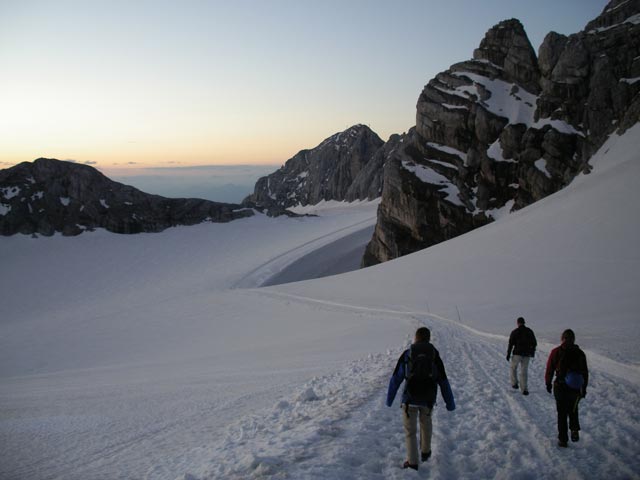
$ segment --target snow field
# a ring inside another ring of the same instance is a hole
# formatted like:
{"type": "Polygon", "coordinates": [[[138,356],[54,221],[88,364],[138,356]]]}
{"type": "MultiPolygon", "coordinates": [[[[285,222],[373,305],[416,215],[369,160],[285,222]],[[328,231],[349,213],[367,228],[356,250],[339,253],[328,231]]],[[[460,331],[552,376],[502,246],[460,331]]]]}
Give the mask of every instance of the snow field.
{"type": "Polygon", "coordinates": [[[207,337],[213,312],[219,333],[234,331],[227,314],[234,318],[233,307],[227,300],[234,297],[217,294],[230,288],[257,286],[304,255],[375,222],[376,201],[353,207],[334,208],[322,217],[270,219],[261,215],[227,224],[203,224],[186,228],[173,228],[159,234],[117,235],[101,231],[70,237],[33,238],[18,236],[0,238],[0,289],[3,311],[0,323],[0,377],[61,370],[155,361],[166,361],[168,352],[175,351],[178,357],[193,356],[193,341],[206,347],[211,338],[207,337]]]}
{"type": "MultiPolygon", "coordinates": [[[[312,311],[295,309],[285,302],[259,297],[255,300],[230,287],[250,274],[276,262],[281,267],[310,251],[375,221],[376,203],[338,209],[320,218],[270,219],[260,216],[229,224],[208,224],[174,229],[155,235],[120,236],[100,231],[71,238],[58,236],[34,239],[20,236],[0,238],[0,290],[3,299],[0,320],[0,467],[0,478],[90,478],[172,478],[200,461],[198,448],[210,443],[238,411],[253,411],[296,384],[331,368],[340,360],[356,358],[371,349],[370,341],[340,341],[361,320],[345,324],[343,318],[320,318],[312,311]]],[[[385,348],[383,335],[375,348],[385,348]]]]}
{"type": "MultiPolygon", "coordinates": [[[[329,316],[318,308],[279,298],[271,298],[241,290],[233,290],[208,297],[194,296],[184,298],[182,316],[165,304],[145,309],[150,319],[134,316],[128,329],[107,340],[113,357],[112,364],[50,372],[43,366],[44,373],[2,378],[0,393],[0,452],[7,461],[0,464],[0,478],[68,479],[171,478],[208,460],[208,446],[238,417],[273,403],[312,377],[330,372],[336,366],[374,351],[384,350],[396,327],[387,320],[346,315],[337,311],[329,316]],[[354,338],[353,332],[370,330],[378,332],[378,340],[365,336],[354,338]],[[166,325],[159,328],[149,321],[159,321],[164,313],[166,325]],[[137,343],[145,353],[135,357],[137,343]]],[[[100,328],[101,321],[79,333],[68,330],[68,343],[57,347],[68,350],[71,358],[55,355],[54,360],[63,365],[91,352],[82,344],[98,341],[88,336],[88,331],[100,328]]]]}

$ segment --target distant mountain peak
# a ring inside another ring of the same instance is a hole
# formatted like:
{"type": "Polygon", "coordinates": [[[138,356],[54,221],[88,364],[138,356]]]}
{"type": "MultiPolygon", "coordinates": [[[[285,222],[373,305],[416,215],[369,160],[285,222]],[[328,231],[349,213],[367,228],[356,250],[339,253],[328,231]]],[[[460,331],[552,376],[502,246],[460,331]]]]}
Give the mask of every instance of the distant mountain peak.
{"type": "Polygon", "coordinates": [[[352,126],[345,130],[334,134],[327,138],[316,147],[316,149],[324,147],[329,144],[340,147],[347,147],[355,142],[362,135],[378,137],[369,127],[361,124],[356,125],[352,126]]]}
{"type": "Polygon", "coordinates": [[[521,22],[515,18],[500,22],[489,30],[473,54],[473,59],[487,61],[504,70],[506,79],[518,84],[534,94],[540,91],[539,82],[540,75],[535,52],[521,22]]]}
{"type": "Polygon", "coordinates": [[[251,211],[241,209],[239,205],[226,204],[196,199],[171,199],[145,193],[133,187],[114,182],[93,167],[87,165],[47,158],[39,158],[32,162],[24,162],[8,169],[0,170],[0,235],[12,235],[18,233],[51,235],[58,232],[68,235],[76,235],[84,231],[100,228],[119,233],[157,232],[176,225],[190,225],[206,221],[223,222],[250,215],[251,211]]]}
{"type": "Polygon", "coordinates": [[[376,168],[371,167],[370,163],[376,153],[384,143],[367,125],[357,124],[334,134],[324,140],[314,148],[302,150],[284,164],[279,170],[257,181],[253,194],[245,199],[245,203],[269,211],[272,215],[284,212],[287,208],[298,205],[312,205],[324,200],[354,200],[353,196],[370,195],[371,185],[380,194],[380,189],[373,185],[382,180],[382,168],[381,164],[376,168]],[[368,188],[356,188],[355,185],[361,186],[365,182],[368,188]]]}

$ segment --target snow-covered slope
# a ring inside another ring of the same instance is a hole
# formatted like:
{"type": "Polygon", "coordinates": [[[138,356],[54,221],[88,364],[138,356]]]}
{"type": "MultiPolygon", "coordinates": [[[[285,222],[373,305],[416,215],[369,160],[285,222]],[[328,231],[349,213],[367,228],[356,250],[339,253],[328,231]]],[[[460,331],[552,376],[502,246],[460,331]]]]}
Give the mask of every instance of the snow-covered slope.
{"type": "Polygon", "coordinates": [[[284,478],[307,479],[467,478],[635,478],[640,467],[636,440],[640,434],[640,413],[635,403],[640,392],[637,314],[640,310],[640,256],[634,247],[640,230],[637,214],[640,126],[611,139],[594,159],[594,173],[578,178],[570,187],[496,223],[427,250],[365,270],[304,282],[256,288],[295,261],[375,223],[375,203],[323,210],[320,217],[270,219],[261,215],[224,225],[209,224],[125,237],[100,231],[72,238],[0,237],[0,479],[138,479],[284,478]],[[404,457],[401,409],[384,407],[385,387],[396,360],[416,327],[428,324],[448,370],[458,409],[450,414],[439,404],[434,415],[434,456],[417,474],[399,469],[404,457]],[[582,440],[565,452],[555,449],[554,402],[544,389],[541,377],[547,352],[565,327],[574,327],[580,344],[586,349],[593,375],[587,398],[582,403],[582,440]],[[508,384],[506,337],[518,315],[524,315],[542,342],[530,370],[530,397],[514,393],[508,384]]]}

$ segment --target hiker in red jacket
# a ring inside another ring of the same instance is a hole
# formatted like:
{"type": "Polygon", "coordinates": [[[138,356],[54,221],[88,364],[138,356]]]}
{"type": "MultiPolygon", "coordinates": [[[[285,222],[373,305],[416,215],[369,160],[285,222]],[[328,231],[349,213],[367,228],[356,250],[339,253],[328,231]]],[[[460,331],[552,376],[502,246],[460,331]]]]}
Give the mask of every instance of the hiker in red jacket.
{"type": "Polygon", "coordinates": [[[571,440],[576,443],[579,439],[579,433],[580,427],[578,413],[578,404],[581,398],[585,398],[588,381],[588,370],[585,353],[575,344],[575,334],[570,328],[562,332],[561,345],[553,349],[550,354],[547,363],[545,375],[546,388],[549,393],[553,391],[556,402],[558,430],[558,446],[563,447],[568,447],[568,439],[567,416],[569,420],[569,428],[571,432],[571,440]]]}

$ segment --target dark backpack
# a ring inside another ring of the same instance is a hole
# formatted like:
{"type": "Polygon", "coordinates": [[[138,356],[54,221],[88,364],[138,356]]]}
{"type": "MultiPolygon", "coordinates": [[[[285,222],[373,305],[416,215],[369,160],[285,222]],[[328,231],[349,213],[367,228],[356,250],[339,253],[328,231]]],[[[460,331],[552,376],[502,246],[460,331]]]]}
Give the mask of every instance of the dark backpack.
{"type": "Polygon", "coordinates": [[[427,403],[435,401],[435,386],[438,379],[438,373],[435,358],[436,350],[430,343],[420,343],[412,344],[409,350],[408,361],[406,370],[407,391],[411,400],[418,402],[425,402],[427,403]]]}
{"type": "Polygon", "coordinates": [[[574,390],[580,390],[584,383],[584,377],[581,372],[581,356],[580,351],[576,346],[572,346],[565,349],[560,349],[560,352],[557,371],[557,378],[559,382],[563,383],[568,387],[574,390]]]}

